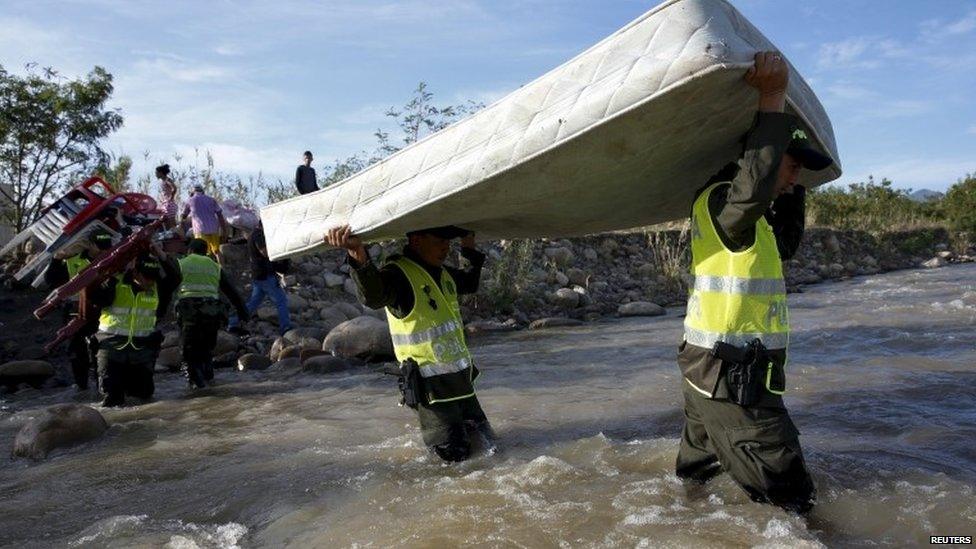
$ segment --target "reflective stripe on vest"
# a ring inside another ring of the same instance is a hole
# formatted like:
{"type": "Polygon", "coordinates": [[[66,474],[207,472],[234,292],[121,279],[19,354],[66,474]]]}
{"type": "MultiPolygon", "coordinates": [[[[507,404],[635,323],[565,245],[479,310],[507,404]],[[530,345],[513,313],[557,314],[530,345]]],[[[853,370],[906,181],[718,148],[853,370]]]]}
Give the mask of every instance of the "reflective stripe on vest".
{"type": "Polygon", "coordinates": [[[179,261],[182,278],[182,282],[178,292],[178,299],[197,297],[213,298],[219,298],[220,266],[216,262],[207,256],[196,254],[190,254],[179,261]]]}
{"type": "Polygon", "coordinates": [[[763,217],[755,225],[755,240],[752,246],[740,252],[731,252],[721,241],[708,210],[709,197],[716,187],[729,183],[718,183],[707,188],[695,201],[692,212],[692,270],[694,285],[689,298],[685,323],[685,342],[695,346],[710,349],[720,340],[741,347],[758,337],[768,349],[784,349],[788,348],[789,324],[785,283],[783,278],[781,261],[774,233],[763,217]]]}
{"type": "Polygon", "coordinates": [[[88,259],[78,254],[65,259],[65,263],[68,274],[69,280],[73,278],[92,262],[88,259]]]}
{"type": "Polygon", "coordinates": [[[103,334],[128,337],[126,342],[117,349],[122,349],[130,345],[134,348],[138,348],[132,340],[136,337],[145,337],[151,334],[155,328],[156,322],[156,312],[158,305],[158,296],[155,288],[135,293],[130,285],[126,284],[120,280],[116,283],[114,300],[110,307],[103,308],[99,320],[99,332],[103,334]]]}
{"type": "Polygon", "coordinates": [[[428,402],[433,403],[462,399],[474,395],[473,388],[470,384],[473,379],[473,360],[466,345],[455,283],[449,273],[442,269],[440,287],[425,269],[408,258],[401,257],[391,262],[402,271],[409,281],[414,293],[414,307],[403,319],[398,318],[387,308],[391,337],[397,359],[402,362],[410,358],[417,362],[421,376],[428,380],[428,402]],[[450,394],[436,394],[439,386],[452,387],[450,394]]]}

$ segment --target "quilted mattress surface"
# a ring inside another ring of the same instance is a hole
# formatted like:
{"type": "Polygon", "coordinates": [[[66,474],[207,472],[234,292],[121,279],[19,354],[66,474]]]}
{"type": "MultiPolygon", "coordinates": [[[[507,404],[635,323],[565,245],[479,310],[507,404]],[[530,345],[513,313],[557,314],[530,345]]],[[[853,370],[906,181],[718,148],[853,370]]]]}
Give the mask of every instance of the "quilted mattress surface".
{"type": "MultiPolygon", "coordinates": [[[[658,6],[569,61],[477,113],[394,154],[352,177],[314,193],[272,204],[261,210],[270,256],[280,258],[311,252],[322,245],[326,229],[346,223],[367,240],[395,238],[412,229],[455,224],[478,232],[480,238],[510,238],[571,236],[652,224],[688,216],[694,192],[722,166],[741,153],[741,139],[752,123],[757,93],[742,81],[756,51],[776,48],[725,0],[671,0],[658,6]]],[[[800,183],[813,187],[839,177],[841,167],[830,122],[816,95],[792,67],[787,107],[798,116],[816,146],[836,161],[829,170],[802,173],[800,183]]]]}

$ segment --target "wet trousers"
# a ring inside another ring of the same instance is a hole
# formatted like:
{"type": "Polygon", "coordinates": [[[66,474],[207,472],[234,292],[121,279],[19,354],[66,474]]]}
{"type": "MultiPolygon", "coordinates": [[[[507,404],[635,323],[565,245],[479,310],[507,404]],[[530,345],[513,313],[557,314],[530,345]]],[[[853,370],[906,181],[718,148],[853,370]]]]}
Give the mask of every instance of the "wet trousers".
{"type": "Polygon", "coordinates": [[[92,369],[95,365],[98,346],[94,336],[98,329],[98,321],[96,318],[93,322],[89,322],[73,335],[69,341],[68,348],[70,355],[70,363],[75,384],[81,389],[88,389],[92,369]]]}
{"type": "Polygon", "coordinates": [[[157,352],[156,349],[146,346],[137,349],[131,346],[120,350],[104,341],[97,354],[97,358],[100,390],[105,395],[104,406],[124,406],[126,395],[145,400],[150,399],[154,392],[153,370],[157,352]]]}
{"type": "Polygon", "coordinates": [[[494,439],[494,434],[476,396],[472,396],[458,400],[433,404],[419,403],[416,409],[425,445],[444,461],[457,462],[467,460],[472,454],[472,436],[482,436],[489,445],[494,439]]]}
{"type": "Polygon", "coordinates": [[[804,461],[798,438],[799,434],[783,405],[744,407],[725,399],[711,399],[699,393],[683,381],[685,423],[676,462],[676,473],[679,478],[703,483],[725,470],[748,494],[753,501],[773,504],[793,512],[804,513],[812,507],[815,497],[815,490],[804,461]]]}
{"type": "Polygon", "coordinates": [[[218,331],[225,321],[222,305],[215,299],[190,298],[180,300],[177,306],[177,315],[180,327],[184,373],[189,382],[198,387],[203,387],[214,378],[213,363],[213,350],[216,344],[218,331]]]}

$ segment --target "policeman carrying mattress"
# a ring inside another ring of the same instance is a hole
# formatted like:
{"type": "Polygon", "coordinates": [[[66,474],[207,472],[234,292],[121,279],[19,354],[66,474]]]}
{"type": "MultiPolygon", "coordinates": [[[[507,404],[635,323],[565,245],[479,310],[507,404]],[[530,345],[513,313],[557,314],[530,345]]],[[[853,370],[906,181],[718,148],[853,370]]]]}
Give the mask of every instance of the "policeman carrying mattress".
{"type": "Polygon", "coordinates": [[[458,295],[476,293],[485,256],[475,248],[474,233],[452,226],[431,228],[410,232],[402,255],[392,256],[380,269],[375,266],[361,241],[347,225],[329,230],[325,237],[326,243],[347,250],[355,279],[366,306],[374,308],[385,307],[396,356],[401,363],[403,403],[416,409],[424,442],[441,459],[451,462],[467,460],[472,453],[472,442],[478,439],[490,449],[495,436],[472,386],[479,373],[466,345],[458,295]],[[461,237],[461,254],[471,265],[465,270],[444,265],[449,252],[451,239],[461,237]]]}
{"type": "Polygon", "coordinates": [[[719,173],[699,192],[691,211],[693,289],[690,295],[678,360],[683,377],[685,423],[676,462],[676,474],[687,481],[703,483],[722,472],[728,472],[754,501],[774,504],[802,514],[814,504],[815,491],[800,448],[797,431],[783,403],[790,326],[781,261],[794,255],[804,229],[804,188],[796,184],[801,169],[823,170],[833,161],[815,150],[794,116],[784,112],[789,67],[778,52],[760,52],[744,79],[760,93],[754,125],[746,137],[742,156],[719,173]]]}

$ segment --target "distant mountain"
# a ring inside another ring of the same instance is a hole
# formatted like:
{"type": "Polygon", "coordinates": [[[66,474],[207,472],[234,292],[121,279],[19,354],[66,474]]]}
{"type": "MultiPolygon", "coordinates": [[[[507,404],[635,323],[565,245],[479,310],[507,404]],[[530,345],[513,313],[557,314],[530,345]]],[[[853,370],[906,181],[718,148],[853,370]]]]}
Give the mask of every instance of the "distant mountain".
{"type": "Polygon", "coordinates": [[[944,197],[944,193],[927,189],[918,189],[908,195],[910,199],[917,202],[927,202],[940,200],[944,197]]]}

